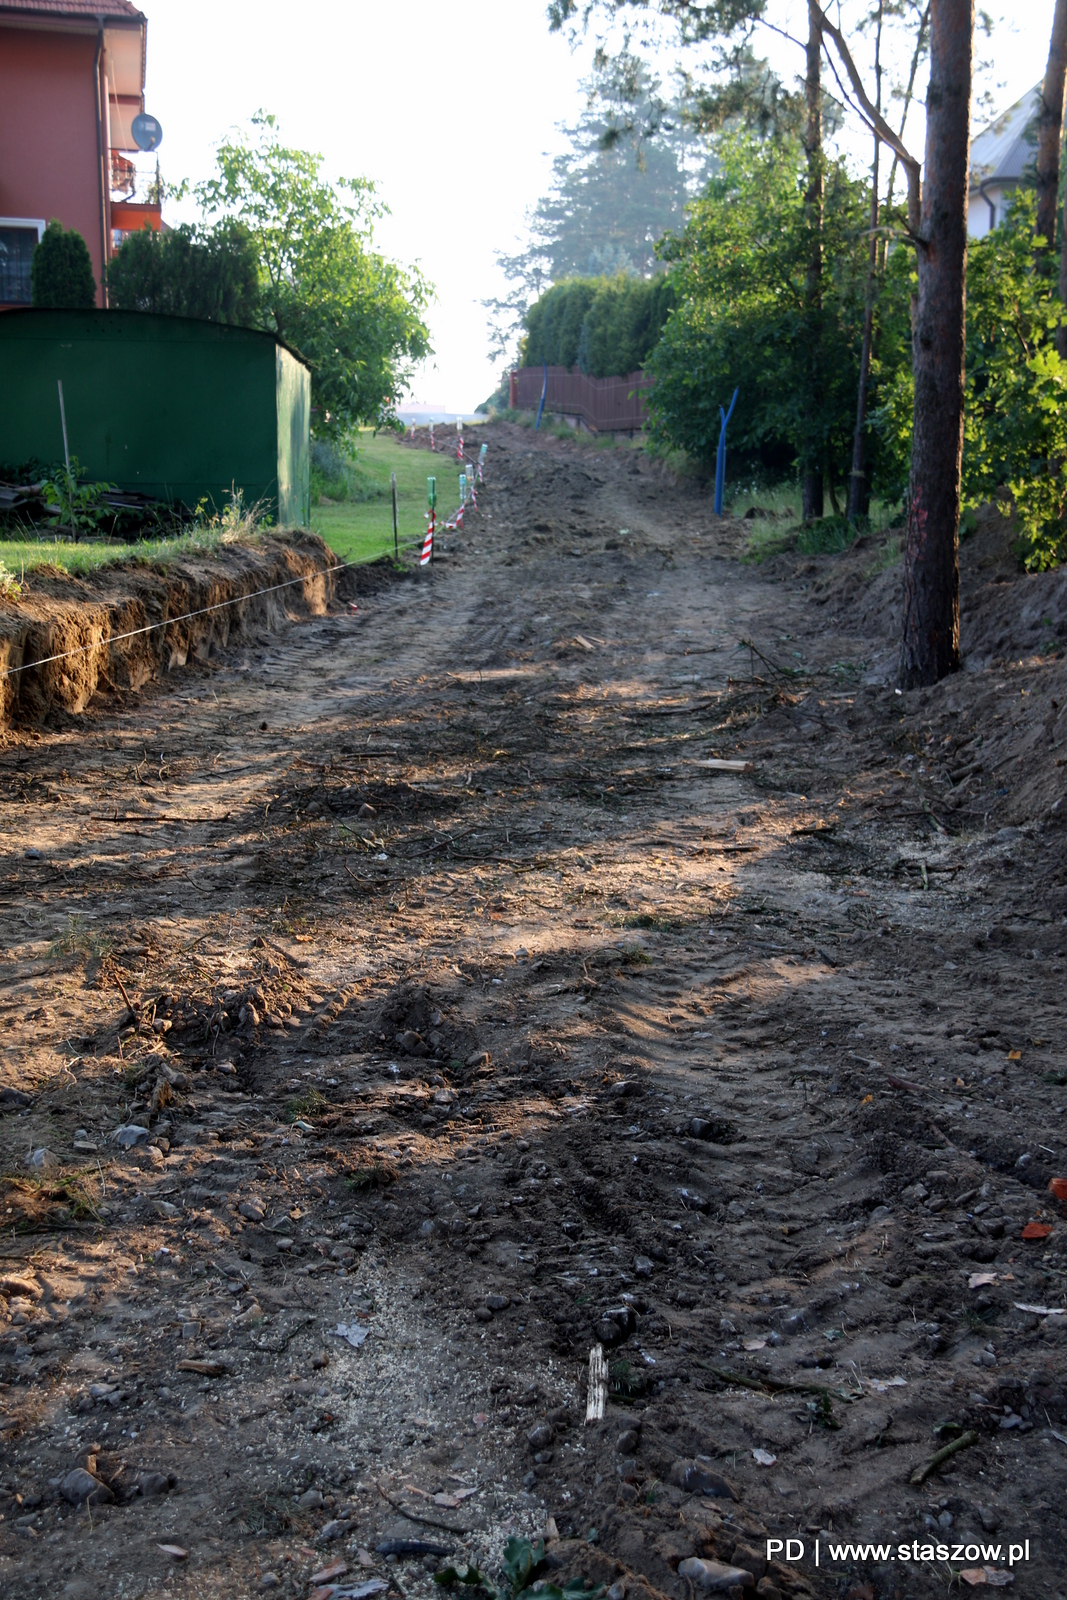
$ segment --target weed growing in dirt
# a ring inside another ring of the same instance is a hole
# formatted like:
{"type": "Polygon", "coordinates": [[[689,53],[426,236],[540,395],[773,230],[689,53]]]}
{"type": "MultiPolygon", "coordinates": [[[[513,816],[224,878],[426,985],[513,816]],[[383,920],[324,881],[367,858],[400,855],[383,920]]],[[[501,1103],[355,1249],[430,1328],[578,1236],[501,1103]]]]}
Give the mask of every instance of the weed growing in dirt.
{"type": "Polygon", "coordinates": [[[398,1174],[394,1168],[386,1163],[376,1160],[364,1162],[349,1171],[346,1177],[347,1186],[354,1191],[363,1193],[386,1187],[395,1181],[398,1174]]]}
{"type": "Polygon", "coordinates": [[[616,926],[668,932],[676,930],[684,926],[679,919],[648,913],[632,913],[615,922],[616,926]]]}
{"type": "Polygon", "coordinates": [[[829,1430],[838,1430],[842,1425],[833,1412],[832,1402],[829,1393],[823,1392],[813,1399],[806,1402],[806,1408],[810,1416],[812,1424],[820,1426],[829,1430]]]}
{"type": "Polygon", "coordinates": [[[631,966],[652,965],[652,958],[647,951],[640,946],[634,945],[623,947],[622,958],[625,964],[631,966]]]}
{"type": "Polygon", "coordinates": [[[206,536],[225,546],[253,540],[273,524],[266,512],[264,501],[257,501],[251,506],[245,506],[243,490],[236,487],[232,489],[229,502],[222,511],[206,515],[206,501],[199,502],[196,513],[196,523],[189,537],[206,536]]]}
{"type": "Polygon", "coordinates": [[[524,1538],[510,1537],[505,1545],[500,1584],[494,1583],[475,1566],[447,1567],[435,1573],[435,1582],[443,1587],[458,1585],[475,1589],[495,1600],[526,1600],[536,1594],[542,1600],[598,1600],[604,1592],[603,1587],[586,1587],[586,1580],[579,1575],[563,1588],[537,1578],[545,1563],[545,1548],[543,1538],[535,1544],[524,1538]]]}
{"type": "Polygon", "coordinates": [[[49,956],[54,959],[80,954],[95,958],[101,958],[110,954],[113,948],[113,940],[106,935],[102,935],[85,923],[84,919],[72,914],[68,919],[67,929],[50,947],[49,956]]]}
{"type": "Polygon", "coordinates": [[[5,1197],[11,1204],[12,1219],[9,1224],[17,1234],[50,1231],[63,1224],[99,1220],[97,1206],[89,1185],[95,1176],[89,1168],[57,1177],[53,1175],[29,1176],[4,1175],[0,1180],[5,1197]]]}
{"type": "Polygon", "coordinates": [[[321,1114],[328,1104],[327,1100],[320,1092],[313,1090],[304,1095],[288,1099],[285,1108],[287,1117],[290,1122],[294,1122],[299,1119],[312,1117],[321,1114]]]}
{"type": "Polygon", "coordinates": [[[642,1396],[647,1392],[647,1381],[644,1374],[637,1369],[627,1359],[615,1359],[608,1366],[609,1387],[612,1397],[622,1403],[642,1396]]]}

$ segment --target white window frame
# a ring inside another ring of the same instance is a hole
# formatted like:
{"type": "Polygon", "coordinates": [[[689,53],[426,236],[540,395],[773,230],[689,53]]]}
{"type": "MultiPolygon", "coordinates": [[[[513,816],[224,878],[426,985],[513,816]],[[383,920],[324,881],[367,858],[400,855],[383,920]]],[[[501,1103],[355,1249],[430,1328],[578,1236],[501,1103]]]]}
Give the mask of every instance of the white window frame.
{"type": "Polygon", "coordinates": [[[37,229],[38,243],[40,243],[47,225],[44,219],[21,217],[10,217],[0,216],[0,228],[33,228],[37,229]]]}
{"type": "Polygon", "coordinates": [[[40,243],[47,225],[44,219],[20,217],[0,217],[0,228],[9,228],[27,231],[32,228],[36,230],[38,244],[40,243]]]}

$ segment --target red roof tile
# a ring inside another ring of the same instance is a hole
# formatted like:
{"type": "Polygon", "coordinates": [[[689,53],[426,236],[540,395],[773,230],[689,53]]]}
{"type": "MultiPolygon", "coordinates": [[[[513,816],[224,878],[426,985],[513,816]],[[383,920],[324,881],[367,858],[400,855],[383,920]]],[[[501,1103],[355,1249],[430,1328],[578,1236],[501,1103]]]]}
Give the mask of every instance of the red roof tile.
{"type": "Polygon", "coordinates": [[[0,0],[0,21],[6,15],[17,14],[23,16],[39,15],[44,18],[96,19],[99,15],[110,21],[118,20],[144,21],[144,14],[129,0],[0,0]]]}

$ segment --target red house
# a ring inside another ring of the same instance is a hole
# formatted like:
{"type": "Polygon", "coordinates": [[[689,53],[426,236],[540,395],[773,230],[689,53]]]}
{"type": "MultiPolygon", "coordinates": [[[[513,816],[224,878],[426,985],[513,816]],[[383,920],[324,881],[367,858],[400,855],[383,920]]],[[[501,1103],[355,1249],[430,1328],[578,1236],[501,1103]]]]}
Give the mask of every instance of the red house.
{"type": "Polygon", "coordinates": [[[30,304],[30,267],[34,246],[53,217],[83,235],[92,258],[98,305],[107,306],[102,269],[127,231],[147,225],[160,228],[159,206],[130,204],[136,177],[129,155],[137,149],[130,127],[134,117],[144,110],[146,18],[129,0],[0,0],[0,307],[30,304]]]}

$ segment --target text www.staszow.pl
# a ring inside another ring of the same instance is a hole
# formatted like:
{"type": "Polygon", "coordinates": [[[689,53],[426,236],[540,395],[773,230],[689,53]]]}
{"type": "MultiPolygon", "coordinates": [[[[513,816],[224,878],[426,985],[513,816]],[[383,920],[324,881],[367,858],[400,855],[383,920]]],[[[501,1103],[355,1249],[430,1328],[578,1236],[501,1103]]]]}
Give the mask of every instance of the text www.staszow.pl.
{"type": "MultiPolygon", "coordinates": [[[[1030,1560],[1029,1539],[1006,1545],[927,1543],[916,1540],[910,1543],[890,1544],[843,1544],[815,1542],[813,1551],[815,1567],[823,1563],[846,1564],[857,1562],[979,1562],[993,1565],[1004,1559],[1009,1567],[1030,1560]]],[[[767,1558],[783,1560],[789,1564],[804,1562],[806,1552],[805,1541],[798,1539],[767,1539],[767,1558]]]]}

